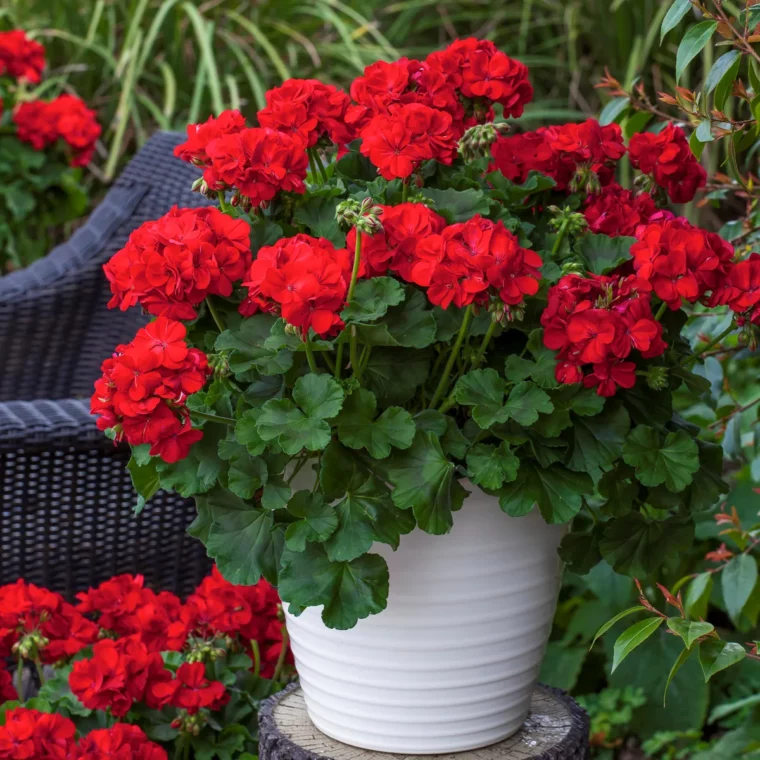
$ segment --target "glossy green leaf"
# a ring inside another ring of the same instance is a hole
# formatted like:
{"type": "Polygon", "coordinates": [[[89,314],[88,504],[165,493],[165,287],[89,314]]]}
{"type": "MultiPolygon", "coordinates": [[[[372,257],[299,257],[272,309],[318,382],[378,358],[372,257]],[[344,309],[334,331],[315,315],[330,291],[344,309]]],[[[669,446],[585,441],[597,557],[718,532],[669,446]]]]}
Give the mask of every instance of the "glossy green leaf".
{"type": "Polygon", "coordinates": [[[668,674],[663,695],[663,707],[666,707],[667,703],[667,694],[671,683],[678,672],[692,653],[690,647],[686,646],[680,653],[678,657],[674,662],[668,674]]]}
{"type": "Polygon", "coordinates": [[[738,621],[742,611],[750,598],[758,580],[757,560],[751,554],[739,554],[729,562],[721,574],[721,586],[727,612],[734,622],[738,621]]]}
{"type": "Polygon", "coordinates": [[[663,20],[660,31],[661,42],[667,33],[676,27],[693,6],[689,0],[674,0],[663,20]]]}
{"type": "Polygon", "coordinates": [[[682,492],[692,481],[692,476],[699,468],[698,448],[694,440],[683,430],[668,433],[663,442],[659,433],[651,427],[639,425],[629,435],[623,449],[623,458],[626,463],[636,468],[636,475],[640,482],[647,486],[656,486],[662,483],[672,492],[682,492]]]}
{"type": "Polygon", "coordinates": [[[695,641],[699,638],[706,635],[714,630],[714,626],[710,623],[697,621],[691,621],[676,617],[672,617],[667,620],[668,628],[681,637],[687,649],[690,649],[695,641]]]}
{"type": "Polygon", "coordinates": [[[676,81],[678,81],[688,65],[702,50],[709,41],[717,28],[719,22],[712,20],[705,20],[690,28],[684,36],[680,43],[677,51],[676,64],[676,81]]]}
{"type": "Polygon", "coordinates": [[[689,584],[686,590],[684,601],[684,608],[687,615],[693,618],[703,618],[707,616],[708,603],[712,592],[713,584],[713,578],[711,573],[705,572],[696,576],[689,584]]]}
{"type": "Polygon", "coordinates": [[[659,627],[663,622],[663,618],[657,617],[642,620],[628,628],[617,639],[614,646],[611,672],[614,672],[623,660],[637,647],[649,638],[659,627]]]}
{"type": "Polygon", "coordinates": [[[347,305],[341,313],[341,318],[347,323],[361,324],[372,322],[384,316],[387,312],[389,307],[397,305],[405,299],[405,292],[400,282],[390,277],[376,277],[374,278],[361,280],[357,283],[351,304],[347,305]]]}
{"type": "Polygon", "coordinates": [[[590,648],[592,648],[598,639],[608,631],[618,622],[628,616],[638,612],[646,612],[645,608],[641,607],[639,604],[628,608],[622,611],[606,622],[598,629],[591,643],[590,648]]]}
{"type": "Polygon", "coordinates": [[[516,477],[520,461],[505,441],[498,446],[479,444],[473,446],[467,453],[468,476],[472,482],[484,488],[494,490],[499,489],[504,483],[513,481],[516,477]]]}
{"type": "Polygon", "coordinates": [[[746,656],[746,651],[741,644],[714,639],[708,639],[700,644],[699,653],[699,661],[704,675],[705,683],[715,674],[743,660],[746,656]]]}

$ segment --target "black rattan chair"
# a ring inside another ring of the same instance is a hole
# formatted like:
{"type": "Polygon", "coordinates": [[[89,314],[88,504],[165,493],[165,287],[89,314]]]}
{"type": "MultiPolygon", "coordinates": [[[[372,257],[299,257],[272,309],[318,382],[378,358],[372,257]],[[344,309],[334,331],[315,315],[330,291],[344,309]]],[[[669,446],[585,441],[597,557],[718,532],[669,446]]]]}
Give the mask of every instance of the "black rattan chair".
{"type": "Polygon", "coordinates": [[[101,267],[125,243],[131,231],[145,221],[159,217],[175,205],[190,207],[208,203],[190,190],[198,170],[174,158],[171,152],[183,135],[163,132],[152,137],[128,166],[85,225],[69,241],[26,269],[0,279],[0,585],[21,577],[69,596],[121,572],[142,573],[151,586],[183,595],[192,591],[211,566],[200,543],[185,533],[195,514],[194,504],[173,494],[157,493],[138,518],[131,512],[136,499],[125,467],[130,451],[115,446],[97,429],[89,411],[89,397],[102,360],[111,354],[117,344],[130,340],[145,319],[138,308],[123,312],[105,308],[111,295],[101,267]]]}

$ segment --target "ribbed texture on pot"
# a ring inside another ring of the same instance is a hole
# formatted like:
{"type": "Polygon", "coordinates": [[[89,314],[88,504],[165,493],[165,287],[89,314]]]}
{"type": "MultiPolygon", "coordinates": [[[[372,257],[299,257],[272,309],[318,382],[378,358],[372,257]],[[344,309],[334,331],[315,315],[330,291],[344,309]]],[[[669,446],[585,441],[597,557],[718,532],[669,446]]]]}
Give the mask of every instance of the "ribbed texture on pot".
{"type": "Polygon", "coordinates": [[[455,517],[454,531],[445,536],[431,536],[417,530],[402,539],[398,552],[379,544],[372,549],[386,558],[390,572],[390,592],[387,610],[362,621],[351,631],[332,631],[321,622],[321,609],[310,608],[297,618],[287,614],[287,624],[309,714],[316,727],[341,742],[367,749],[404,754],[433,754],[463,751],[495,743],[514,733],[526,718],[552,621],[561,569],[556,550],[564,529],[546,525],[536,510],[523,518],[510,518],[499,509],[497,501],[470,485],[472,493],[455,517]]]}

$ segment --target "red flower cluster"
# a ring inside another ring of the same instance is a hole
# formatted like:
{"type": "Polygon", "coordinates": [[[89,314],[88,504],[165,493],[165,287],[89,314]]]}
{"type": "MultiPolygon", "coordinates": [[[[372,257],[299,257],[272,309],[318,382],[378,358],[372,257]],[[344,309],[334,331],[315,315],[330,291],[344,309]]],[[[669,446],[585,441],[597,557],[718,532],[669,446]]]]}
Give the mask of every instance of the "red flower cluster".
{"type": "Polygon", "coordinates": [[[360,132],[362,140],[360,150],[378,169],[381,175],[387,180],[407,178],[416,171],[422,161],[433,159],[445,164],[451,164],[457,155],[458,139],[452,125],[452,117],[446,112],[420,104],[413,103],[395,108],[390,114],[378,114],[360,132]]]}
{"type": "Polygon", "coordinates": [[[313,147],[324,137],[334,144],[342,146],[356,138],[355,130],[346,123],[346,113],[351,104],[350,99],[346,93],[331,85],[324,84],[318,80],[310,79],[289,79],[282,86],[269,90],[266,94],[266,107],[258,112],[258,120],[261,126],[296,135],[305,143],[306,147],[313,147]]]}
{"type": "Polygon", "coordinates": [[[302,329],[304,336],[310,328],[322,336],[333,333],[343,325],[338,313],[342,310],[351,276],[353,258],[346,249],[336,249],[330,241],[302,234],[289,238],[282,238],[273,245],[261,248],[251,267],[248,279],[243,284],[249,288],[249,296],[239,309],[247,317],[259,310],[280,314],[288,323],[302,329]]]}
{"type": "Polygon", "coordinates": [[[625,236],[634,236],[642,225],[672,219],[673,215],[670,211],[658,209],[650,194],[645,192],[637,193],[627,190],[615,183],[603,188],[598,195],[587,196],[584,214],[590,230],[594,233],[606,235],[610,237],[625,236]]]}
{"type": "Polygon", "coordinates": [[[498,51],[490,41],[471,38],[456,41],[443,51],[433,53],[424,61],[403,58],[393,63],[378,62],[366,67],[363,76],[356,78],[349,89],[355,104],[346,111],[346,121],[360,129],[366,126],[374,116],[391,113],[395,108],[412,103],[442,110],[451,116],[456,139],[460,138],[468,126],[493,118],[492,104],[497,102],[503,105],[505,116],[520,117],[525,106],[532,98],[533,90],[528,80],[528,67],[498,51]]]}
{"type": "Polygon", "coordinates": [[[723,281],[713,293],[709,302],[709,306],[728,305],[731,310],[743,316],[738,319],[739,324],[744,324],[748,318],[752,324],[760,324],[760,254],[752,253],[749,258],[734,264],[723,281]]]}
{"type": "Polygon", "coordinates": [[[122,723],[118,723],[110,728],[93,730],[80,740],[77,760],[167,760],[167,752],[158,745],[150,741],[142,730],[137,726],[122,723]]]}
{"type": "MultiPolygon", "coordinates": [[[[525,181],[530,171],[537,171],[554,179],[558,190],[566,190],[575,181],[590,181],[589,173],[595,175],[600,185],[604,186],[613,182],[615,163],[626,153],[620,128],[616,123],[602,127],[596,120],[590,119],[582,123],[538,128],[535,132],[500,137],[492,147],[493,162],[491,168],[500,171],[513,182],[521,183],[525,181]]],[[[598,189],[592,181],[588,186],[592,189],[598,189]]]]}
{"type": "Polygon", "coordinates": [[[140,330],[130,344],[118,346],[114,355],[102,362],[103,377],[95,382],[95,391],[91,399],[91,413],[100,415],[97,423],[100,430],[115,428],[117,441],[125,438],[130,445],[151,444],[150,455],[159,456],[167,462],[175,462],[187,456],[191,445],[202,438],[202,432],[191,427],[190,417],[185,405],[188,396],[200,390],[211,372],[206,355],[197,349],[188,347],[185,341],[186,329],[182,324],[162,316],[140,330]]]}
{"type": "Polygon", "coordinates": [[[186,710],[189,715],[193,715],[203,708],[213,711],[221,709],[229,699],[229,695],[226,691],[224,684],[218,681],[210,681],[206,675],[206,666],[201,662],[196,663],[183,663],[179,668],[174,678],[155,685],[153,692],[162,706],[168,705],[186,710]]]}
{"type": "Polygon", "coordinates": [[[639,277],[649,281],[655,293],[672,310],[678,310],[684,301],[694,303],[721,285],[732,266],[733,248],[716,234],[695,227],[683,218],[675,218],[659,223],[651,223],[639,231],[638,242],[631,247],[634,269],[639,277]]]}
{"type": "Polygon", "coordinates": [[[200,124],[188,125],[187,130],[187,141],[175,147],[174,155],[183,160],[205,168],[210,165],[210,159],[206,151],[208,144],[221,137],[238,133],[246,129],[245,117],[238,110],[228,110],[223,112],[216,118],[212,116],[204,123],[200,124]]]}
{"type": "Polygon", "coordinates": [[[197,306],[209,295],[230,296],[235,282],[240,281],[250,265],[251,255],[249,244],[250,226],[244,219],[234,219],[215,208],[180,209],[176,207],[157,220],[146,222],[133,232],[124,248],[117,252],[104,267],[113,295],[109,305],[124,310],[138,303],[153,315],[190,320],[197,318],[197,306]]]}
{"type": "MultiPolygon", "coordinates": [[[[382,231],[372,235],[362,233],[361,249],[362,267],[360,273],[368,277],[383,276],[390,270],[409,282],[412,282],[412,268],[417,262],[417,248],[420,241],[431,235],[442,232],[446,225],[445,219],[423,204],[415,203],[403,203],[395,206],[381,206],[382,231]]],[[[347,236],[347,250],[355,250],[356,230],[352,227],[347,236]]]]}
{"type": "Polygon", "coordinates": [[[635,362],[628,360],[634,348],[644,358],[653,358],[662,354],[666,347],[662,337],[662,325],[654,319],[651,311],[649,282],[633,276],[624,277],[594,276],[587,278],[576,275],[566,275],[548,293],[548,305],[541,317],[541,323],[544,327],[544,345],[558,352],[555,375],[558,382],[567,384],[583,382],[586,387],[596,387],[599,396],[613,396],[619,387],[632,388],[635,384],[635,362]]]}
{"type": "Polygon", "coordinates": [[[172,679],[172,673],[165,668],[161,654],[157,652],[149,652],[145,645],[132,637],[119,640],[103,639],[94,644],[92,658],[75,662],[69,677],[69,687],[86,708],[96,710],[110,710],[115,717],[124,717],[135,702],[144,703],[149,709],[159,709],[169,702],[163,698],[160,686],[172,679]]]}
{"type": "Polygon", "coordinates": [[[18,694],[14,685],[12,675],[2,666],[0,666],[0,705],[7,701],[13,701],[18,700],[18,694]]]}
{"type": "Polygon", "coordinates": [[[0,77],[8,76],[17,80],[24,80],[33,84],[39,83],[45,64],[45,51],[43,46],[28,37],[23,30],[12,30],[7,32],[0,32],[0,77]]]}
{"type": "Polygon", "coordinates": [[[98,628],[58,594],[39,588],[20,579],[15,583],[0,587],[0,657],[6,657],[17,651],[25,657],[36,651],[42,663],[54,663],[77,653],[97,640],[98,628]]]}
{"type": "Polygon", "coordinates": [[[73,760],[77,757],[75,741],[76,728],[72,721],[59,715],[43,713],[33,709],[19,707],[6,712],[4,725],[0,726],[0,760],[73,760]]]}
{"type": "Polygon", "coordinates": [[[500,222],[493,222],[477,215],[466,222],[450,225],[439,234],[433,234],[418,240],[416,260],[409,268],[409,280],[427,288],[428,300],[446,310],[452,302],[460,308],[476,302],[483,303],[487,301],[489,288],[506,304],[512,306],[520,305],[526,296],[533,295],[538,291],[542,261],[538,254],[520,246],[516,237],[500,222]]]}
{"type": "Polygon", "coordinates": [[[650,132],[634,134],[631,138],[628,149],[632,166],[645,174],[652,175],[656,184],[663,188],[674,203],[687,203],[693,199],[697,190],[706,185],[706,172],[691,151],[684,131],[672,124],[668,124],[663,130],[656,134],[650,132]]]}
{"type": "Polygon", "coordinates": [[[18,128],[17,135],[19,139],[30,144],[37,150],[42,150],[60,139],[69,147],[71,166],[84,166],[88,164],[94,152],[96,142],[101,133],[101,128],[97,121],[95,112],[87,108],[83,101],[75,96],[64,94],[49,102],[37,100],[22,103],[14,110],[13,121],[18,128]]]}

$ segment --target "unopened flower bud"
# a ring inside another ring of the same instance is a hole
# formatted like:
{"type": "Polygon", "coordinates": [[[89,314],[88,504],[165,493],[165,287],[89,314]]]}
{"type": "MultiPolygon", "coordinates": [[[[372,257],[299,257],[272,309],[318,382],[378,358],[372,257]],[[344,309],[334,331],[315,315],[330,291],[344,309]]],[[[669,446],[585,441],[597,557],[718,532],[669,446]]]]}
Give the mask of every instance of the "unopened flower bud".
{"type": "Polygon", "coordinates": [[[646,372],[646,382],[649,388],[653,390],[662,390],[667,386],[668,380],[668,368],[660,366],[650,366],[646,372]]]}
{"type": "Polygon", "coordinates": [[[194,181],[192,185],[192,191],[197,192],[204,196],[210,196],[210,190],[208,185],[203,177],[200,177],[194,181]]]}
{"type": "Polygon", "coordinates": [[[597,194],[601,192],[601,183],[597,174],[589,166],[581,165],[577,169],[575,174],[570,183],[570,188],[571,192],[584,192],[588,195],[597,194]]]}
{"type": "Polygon", "coordinates": [[[488,122],[470,127],[464,134],[460,140],[458,150],[464,161],[469,162],[490,155],[491,145],[497,140],[499,136],[507,134],[511,127],[505,122],[488,122]]]}

